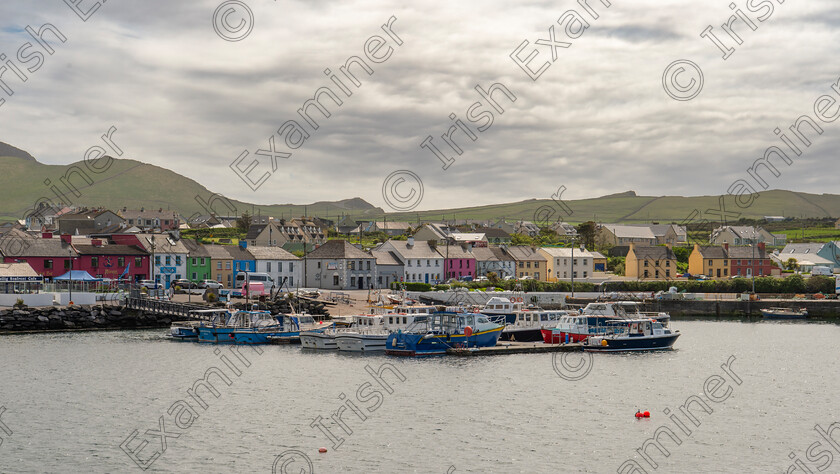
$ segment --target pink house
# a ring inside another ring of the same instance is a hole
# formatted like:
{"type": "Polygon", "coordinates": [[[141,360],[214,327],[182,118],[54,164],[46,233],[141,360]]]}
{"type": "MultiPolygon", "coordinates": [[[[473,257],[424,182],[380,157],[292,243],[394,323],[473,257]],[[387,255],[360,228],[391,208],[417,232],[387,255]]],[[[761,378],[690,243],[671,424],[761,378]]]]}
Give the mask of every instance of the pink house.
{"type": "Polygon", "coordinates": [[[133,281],[137,281],[149,278],[149,254],[139,246],[115,244],[104,244],[102,240],[92,239],[90,245],[74,245],[79,256],[74,265],[74,269],[86,271],[93,277],[115,279],[123,278],[133,281]]]}
{"type": "Polygon", "coordinates": [[[42,238],[33,237],[14,229],[7,232],[12,234],[1,240],[0,249],[5,263],[26,262],[40,275],[49,278],[62,275],[71,269],[71,262],[77,258],[78,254],[70,243],[71,236],[67,235],[55,240],[50,232],[42,234],[42,238]]]}
{"type": "Polygon", "coordinates": [[[469,276],[475,279],[476,275],[476,259],[469,245],[450,245],[447,247],[438,247],[438,252],[444,256],[444,281],[453,278],[457,279],[464,276],[469,276]]]}

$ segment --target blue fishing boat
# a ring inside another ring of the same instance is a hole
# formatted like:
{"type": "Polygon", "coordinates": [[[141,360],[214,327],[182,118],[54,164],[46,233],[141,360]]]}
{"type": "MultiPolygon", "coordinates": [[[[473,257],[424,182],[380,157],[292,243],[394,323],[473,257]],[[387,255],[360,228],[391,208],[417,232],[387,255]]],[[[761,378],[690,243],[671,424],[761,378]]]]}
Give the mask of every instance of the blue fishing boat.
{"type": "Polygon", "coordinates": [[[171,324],[169,337],[173,340],[180,341],[196,342],[198,339],[198,328],[203,325],[211,324],[222,325],[226,324],[231,315],[229,311],[225,309],[208,309],[204,310],[194,310],[189,313],[191,320],[183,321],[176,321],[171,324]]]}
{"type": "Polygon", "coordinates": [[[583,350],[591,352],[613,352],[670,350],[680,335],[679,330],[673,331],[654,319],[634,319],[630,320],[610,321],[606,332],[602,335],[587,337],[583,350]]]}
{"type": "Polygon", "coordinates": [[[267,311],[256,310],[237,312],[229,318],[226,324],[221,325],[211,324],[198,326],[198,341],[205,343],[256,344],[269,344],[271,339],[299,337],[301,331],[324,331],[324,325],[317,325],[311,315],[299,314],[291,314],[273,315],[267,311]]]}
{"type": "Polygon", "coordinates": [[[448,348],[459,348],[466,349],[495,346],[505,326],[492,322],[485,314],[470,313],[440,312],[431,314],[428,318],[400,331],[390,334],[387,339],[385,348],[386,354],[404,356],[417,356],[445,354],[448,348]]]}

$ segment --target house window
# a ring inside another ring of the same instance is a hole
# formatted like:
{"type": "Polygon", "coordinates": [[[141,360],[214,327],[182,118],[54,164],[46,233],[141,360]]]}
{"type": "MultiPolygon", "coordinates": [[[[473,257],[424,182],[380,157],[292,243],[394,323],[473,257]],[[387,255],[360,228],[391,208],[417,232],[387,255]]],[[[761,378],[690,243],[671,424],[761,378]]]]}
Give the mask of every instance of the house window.
{"type": "Polygon", "coordinates": [[[317,263],[317,268],[320,269],[321,267],[321,263],[319,260],[317,263]]]}
{"type": "Polygon", "coordinates": [[[338,275],[334,275],[333,278],[333,284],[334,286],[338,286],[339,284],[339,277],[338,275]]]}
{"type": "Polygon", "coordinates": [[[165,258],[165,262],[167,266],[171,264],[171,256],[166,256],[165,258]]]}
{"type": "Polygon", "coordinates": [[[348,270],[355,270],[355,261],[348,261],[348,270]]]}
{"type": "Polygon", "coordinates": [[[439,265],[439,260],[436,260],[435,262],[435,266],[438,267],[439,265]]]}
{"type": "Polygon", "coordinates": [[[159,265],[158,266],[161,264],[161,260],[159,255],[157,256],[155,256],[155,265],[159,265]]]}
{"type": "Polygon", "coordinates": [[[666,260],[666,265],[665,263],[666,268],[670,267],[670,260],[666,260]]]}
{"type": "Polygon", "coordinates": [[[197,273],[195,272],[192,273],[192,278],[190,279],[195,280],[197,279],[197,273]]]}
{"type": "Polygon", "coordinates": [[[648,270],[644,270],[644,278],[648,278],[649,276],[648,270]]]}
{"type": "Polygon", "coordinates": [[[53,267],[53,260],[51,259],[45,259],[44,262],[44,268],[47,269],[52,269],[53,267]]]}
{"type": "Polygon", "coordinates": [[[118,266],[121,267],[125,266],[125,258],[123,257],[118,257],[118,266]]]}
{"type": "Polygon", "coordinates": [[[644,262],[644,267],[648,267],[648,262],[646,259],[644,262]]]}
{"type": "Polygon", "coordinates": [[[728,269],[724,268],[726,269],[723,269],[723,276],[728,276],[728,269]]]}
{"type": "Polygon", "coordinates": [[[408,267],[412,266],[411,260],[407,260],[407,266],[410,266],[408,267]]]}
{"type": "Polygon", "coordinates": [[[587,273],[585,270],[583,273],[583,278],[586,278],[587,277],[587,273]]]}
{"type": "Polygon", "coordinates": [[[659,278],[659,271],[658,268],[655,272],[655,278],[659,278]]]}
{"type": "Polygon", "coordinates": [[[71,270],[72,260],[68,259],[64,261],[64,269],[66,270],[71,270]]]}
{"type": "Polygon", "coordinates": [[[181,256],[176,256],[175,259],[175,264],[177,265],[181,265],[181,256]]]}
{"type": "Polygon", "coordinates": [[[91,264],[92,268],[98,268],[98,257],[91,257],[91,264]]]}
{"type": "Polygon", "coordinates": [[[288,270],[289,272],[293,272],[293,262],[288,262],[288,270]]]}
{"type": "Polygon", "coordinates": [[[538,280],[540,277],[539,278],[540,273],[539,272],[535,272],[534,274],[534,278],[538,280]]]}
{"type": "Polygon", "coordinates": [[[277,267],[277,272],[282,272],[282,263],[283,262],[279,261],[277,263],[276,261],[277,267]]]}
{"type": "Polygon", "coordinates": [[[231,268],[231,263],[232,262],[229,261],[225,262],[225,268],[228,270],[232,269],[231,268]]]}
{"type": "Polygon", "coordinates": [[[519,265],[519,268],[524,268],[524,262],[521,262],[520,260],[518,267],[519,265]]]}
{"type": "Polygon", "coordinates": [[[535,268],[539,268],[539,262],[535,262],[534,265],[535,268]]]}
{"type": "Polygon", "coordinates": [[[670,275],[670,270],[666,270],[666,277],[670,278],[671,274],[670,275]]]}
{"type": "Polygon", "coordinates": [[[713,265],[713,260],[709,259],[708,261],[708,265],[711,266],[713,265]]]}
{"type": "Polygon", "coordinates": [[[351,287],[355,287],[356,285],[356,277],[354,276],[352,277],[351,278],[351,287]]]}
{"type": "Polygon", "coordinates": [[[727,260],[724,260],[723,263],[724,266],[727,266],[728,265],[727,260]]]}
{"type": "Polygon", "coordinates": [[[222,268],[222,262],[220,261],[218,262],[217,263],[217,270],[221,270],[222,268]]]}
{"type": "Polygon", "coordinates": [[[271,272],[271,262],[269,261],[270,262],[266,262],[266,272],[271,272]]]}
{"type": "Polygon", "coordinates": [[[430,267],[431,265],[431,261],[427,259],[427,267],[430,267]]]}
{"type": "Polygon", "coordinates": [[[192,258],[192,265],[197,265],[197,260],[196,258],[192,258]]]}
{"type": "Polygon", "coordinates": [[[295,286],[294,285],[294,283],[293,276],[289,276],[291,277],[288,277],[288,285],[291,287],[295,286]]]}
{"type": "Polygon", "coordinates": [[[135,257],[135,267],[138,268],[142,266],[142,257],[135,257]]]}
{"type": "Polygon", "coordinates": [[[531,268],[531,262],[529,261],[527,262],[526,263],[526,268],[531,268]]]}

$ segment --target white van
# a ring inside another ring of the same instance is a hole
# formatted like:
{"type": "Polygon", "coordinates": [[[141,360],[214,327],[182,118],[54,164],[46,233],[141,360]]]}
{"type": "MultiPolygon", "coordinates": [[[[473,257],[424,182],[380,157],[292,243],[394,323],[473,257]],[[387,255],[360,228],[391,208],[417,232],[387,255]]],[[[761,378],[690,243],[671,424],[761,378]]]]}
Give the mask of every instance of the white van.
{"type": "Polygon", "coordinates": [[[266,290],[270,290],[275,283],[268,273],[258,272],[238,272],[236,276],[235,285],[235,289],[242,289],[246,282],[247,281],[251,283],[262,283],[266,290]],[[245,279],[247,274],[247,280],[245,279]]]}
{"type": "Polygon", "coordinates": [[[811,275],[820,275],[829,276],[833,275],[832,270],[832,269],[826,266],[814,266],[811,271],[811,275]]]}

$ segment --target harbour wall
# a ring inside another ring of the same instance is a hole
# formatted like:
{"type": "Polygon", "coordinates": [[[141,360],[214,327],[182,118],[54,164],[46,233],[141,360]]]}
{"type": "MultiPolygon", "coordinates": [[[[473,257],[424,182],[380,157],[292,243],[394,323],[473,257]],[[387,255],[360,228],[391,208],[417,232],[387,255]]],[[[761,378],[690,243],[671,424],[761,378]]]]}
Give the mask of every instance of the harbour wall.
{"type": "Polygon", "coordinates": [[[168,327],[172,321],[172,315],[159,315],[148,312],[138,311],[118,306],[94,305],[75,305],[71,307],[18,308],[0,310],[0,333],[8,333],[32,331],[37,332],[47,331],[109,329],[130,329],[168,327]]]}
{"type": "MultiPolygon", "coordinates": [[[[622,298],[639,302],[641,311],[658,311],[667,312],[672,316],[682,317],[703,316],[734,317],[761,316],[761,310],[776,307],[807,308],[810,317],[825,318],[840,318],[840,299],[791,299],[792,295],[772,295],[775,297],[751,301],[743,301],[737,298],[741,295],[699,295],[694,299],[652,299],[650,292],[637,294],[622,294],[622,298]]],[[[457,305],[461,303],[469,305],[484,305],[491,296],[508,297],[516,296],[510,292],[409,292],[408,297],[425,303],[447,305],[457,305]]],[[[562,309],[566,304],[585,305],[594,301],[602,293],[588,293],[576,292],[574,299],[568,292],[517,293],[526,305],[533,304],[544,309],[562,309]]]]}

